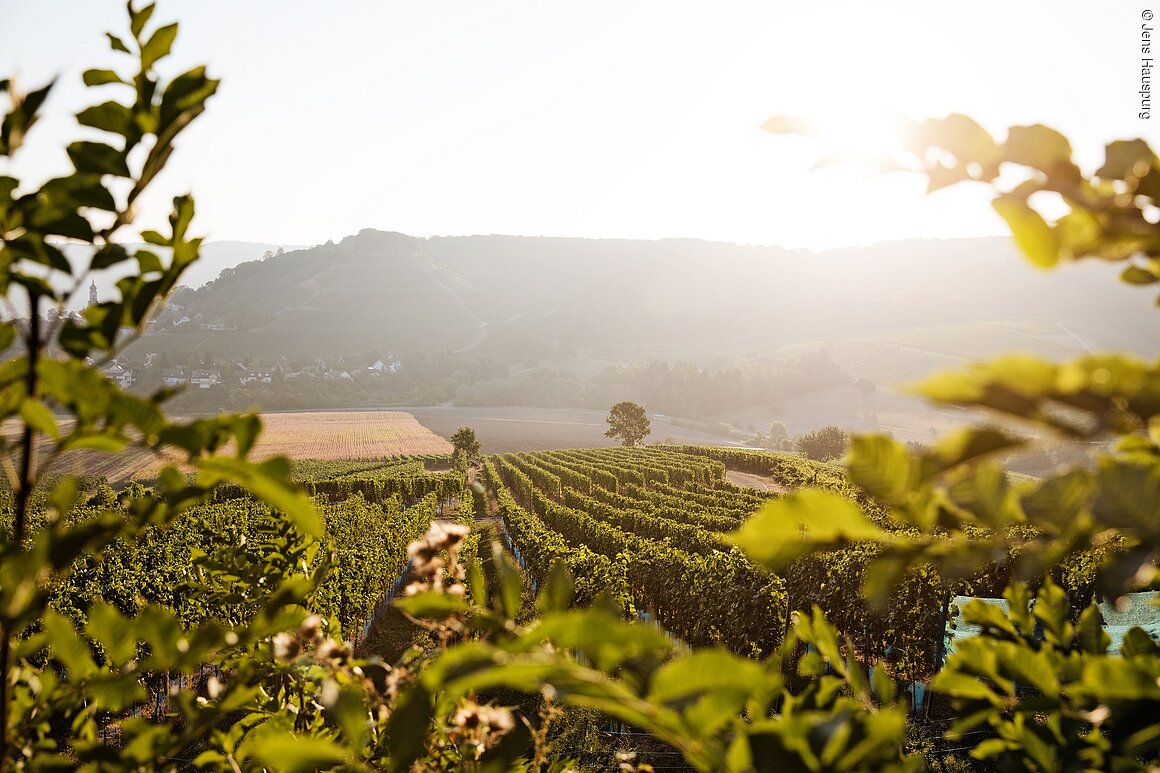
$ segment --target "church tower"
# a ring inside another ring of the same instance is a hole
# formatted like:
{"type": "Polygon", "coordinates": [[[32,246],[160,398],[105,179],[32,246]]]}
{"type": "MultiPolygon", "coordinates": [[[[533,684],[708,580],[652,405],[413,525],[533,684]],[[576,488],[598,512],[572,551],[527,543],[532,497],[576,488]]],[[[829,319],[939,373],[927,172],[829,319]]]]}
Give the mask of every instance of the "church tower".
{"type": "Polygon", "coordinates": [[[95,280],[93,280],[90,286],[89,291],[89,295],[88,306],[94,306],[98,303],[97,296],[97,289],[95,284],[95,280]]]}

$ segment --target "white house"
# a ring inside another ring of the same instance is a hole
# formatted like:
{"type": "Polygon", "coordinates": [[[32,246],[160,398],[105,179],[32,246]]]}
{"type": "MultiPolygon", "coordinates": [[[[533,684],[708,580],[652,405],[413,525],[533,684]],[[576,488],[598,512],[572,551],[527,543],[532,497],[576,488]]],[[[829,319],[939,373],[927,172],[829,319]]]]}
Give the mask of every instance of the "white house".
{"type": "Polygon", "coordinates": [[[172,387],[187,383],[188,378],[184,368],[168,368],[163,370],[162,377],[162,381],[165,386],[172,387]]]}
{"type": "Polygon", "coordinates": [[[367,369],[379,373],[384,373],[388,372],[393,373],[399,372],[403,366],[397,355],[388,355],[386,359],[378,359],[367,369]]]}
{"type": "Polygon", "coordinates": [[[190,379],[190,384],[199,388],[207,388],[221,383],[221,377],[219,372],[215,370],[197,369],[192,372],[190,379]]]}
{"type": "Polygon", "coordinates": [[[126,369],[119,364],[115,362],[102,369],[102,373],[108,378],[116,382],[123,388],[127,388],[133,384],[133,376],[132,371],[126,369]]]}

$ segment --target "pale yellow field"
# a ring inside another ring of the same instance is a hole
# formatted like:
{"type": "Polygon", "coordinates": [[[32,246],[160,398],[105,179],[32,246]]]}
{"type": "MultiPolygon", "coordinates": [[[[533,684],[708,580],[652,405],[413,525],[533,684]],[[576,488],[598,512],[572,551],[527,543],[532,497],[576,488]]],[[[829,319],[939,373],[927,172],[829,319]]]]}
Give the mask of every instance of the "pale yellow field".
{"type": "MultiPolygon", "coordinates": [[[[451,444],[422,425],[408,412],[352,411],[348,412],[299,412],[262,415],[263,431],[251,454],[251,459],[260,460],[277,455],[303,459],[354,459],[416,454],[451,454],[451,444]]],[[[148,451],[134,449],[119,454],[109,455],[86,451],[69,454],[52,466],[54,471],[104,476],[111,482],[131,479],[146,480],[153,477],[168,461],[148,451]]],[[[11,434],[15,427],[5,427],[6,434],[11,434]]]]}
{"type": "Polygon", "coordinates": [[[274,455],[284,455],[295,458],[332,459],[367,458],[409,454],[451,454],[452,445],[422,425],[409,413],[397,412],[354,411],[350,412],[304,412],[263,414],[263,431],[252,458],[259,459],[274,455]]]}

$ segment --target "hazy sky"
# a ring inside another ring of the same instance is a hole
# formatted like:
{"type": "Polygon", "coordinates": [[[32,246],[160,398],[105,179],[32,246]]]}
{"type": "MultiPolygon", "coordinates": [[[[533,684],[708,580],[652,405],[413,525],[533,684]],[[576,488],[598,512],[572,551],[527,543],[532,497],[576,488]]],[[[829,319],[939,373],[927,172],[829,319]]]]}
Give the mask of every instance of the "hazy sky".
{"type": "MultiPolygon", "coordinates": [[[[162,0],[154,20],[183,22],[170,70],[205,62],[224,84],[205,115],[187,134],[142,214],[142,225],[154,224],[173,194],[191,190],[199,203],[198,229],[212,238],[315,244],[369,227],[418,235],[479,233],[650,238],[677,236],[817,248],[915,236],[983,235],[1003,232],[980,190],[947,191],[927,199],[917,178],[872,176],[850,169],[808,173],[817,151],[805,141],[766,134],[759,125],[772,114],[812,116],[843,137],[862,130],[877,138],[896,113],[917,117],[965,111],[991,129],[1040,121],[1066,131],[1089,169],[1108,139],[1141,136],[1160,142],[1157,120],[1138,120],[1140,15],[1151,0],[915,2],[540,2],[162,0]]],[[[37,139],[18,160],[15,171],[33,178],[68,169],[62,142],[77,134],[70,113],[86,102],[79,75],[83,67],[127,61],[108,51],[102,31],[126,29],[120,0],[0,0],[0,73],[16,72],[26,89],[56,73],[63,77],[37,139]]]]}

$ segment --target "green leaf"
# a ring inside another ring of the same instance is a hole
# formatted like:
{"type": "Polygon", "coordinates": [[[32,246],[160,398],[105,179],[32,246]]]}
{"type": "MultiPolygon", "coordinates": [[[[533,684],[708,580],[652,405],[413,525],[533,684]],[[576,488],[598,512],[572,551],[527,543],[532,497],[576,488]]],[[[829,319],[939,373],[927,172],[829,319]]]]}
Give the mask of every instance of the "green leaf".
{"type": "Polygon", "coordinates": [[[94,174],[77,174],[62,178],[57,178],[50,180],[40,187],[40,197],[49,199],[56,208],[74,210],[78,207],[90,207],[111,212],[116,211],[117,206],[110,192],[103,186],[101,176],[94,174]]]}
{"type": "Polygon", "coordinates": [[[1105,657],[1090,659],[1084,662],[1083,681],[1088,688],[1105,700],[1160,700],[1160,686],[1148,666],[1125,658],[1105,657]]]}
{"type": "Polygon", "coordinates": [[[917,480],[918,471],[905,446],[884,435],[855,435],[851,438],[847,461],[847,467],[851,480],[869,494],[889,503],[901,503],[913,489],[917,480]]]}
{"type": "Polygon", "coordinates": [[[92,258],[91,267],[94,270],[104,269],[128,260],[130,256],[125,248],[119,244],[111,243],[106,243],[99,248],[92,258]]]}
{"type": "Polygon", "coordinates": [[[562,611],[568,608],[573,600],[575,588],[574,581],[564,562],[558,559],[553,563],[537,599],[537,609],[543,614],[550,612],[562,611]]]}
{"type": "Polygon", "coordinates": [[[724,650],[714,649],[701,649],[687,656],[675,659],[658,670],[651,680],[648,700],[655,703],[682,703],[688,696],[719,690],[747,694],[760,686],[765,677],[762,666],[757,662],[736,656],[724,650]]]}
{"type": "Polygon", "coordinates": [[[1021,506],[1029,521],[1033,524],[1065,527],[1075,522],[1086,507],[1092,492],[1092,484],[1091,475],[1085,470],[1074,470],[1061,475],[1045,479],[1031,489],[1022,497],[1021,506]]]}
{"type": "Polygon", "coordinates": [[[971,462],[1024,445],[1027,441],[999,430],[985,427],[969,427],[956,430],[942,437],[931,451],[923,455],[922,472],[923,478],[929,478],[942,473],[954,467],[971,462]]]}
{"type": "Polygon", "coordinates": [[[1059,260],[1059,245],[1053,231],[1040,214],[1030,207],[1024,199],[1012,196],[1002,196],[992,201],[992,206],[1007,223],[1017,245],[1029,260],[1036,265],[1047,268],[1055,266],[1059,260]]]}
{"type": "Polygon", "coordinates": [[[1019,746],[1017,742],[996,738],[993,738],[982,741],[970,751],[970,756],[976,759],[982,760],[1012,751],[1018,750],[1019,746]]]}
{"type": "Polygon", "coordinates": [[[112,605],[102,601],[96,601],[89,610],[86,630],[90,637],[102,646],[115,665],[126,663],[135,657],[137,640],[131,621],[112,605]]]}
{"type": "Polygon", "coordinates": [[[114,101],[109,101],[89,107],[76,114],[77,120],[81,125],[121,135],[127,138],[134,138],[139,136],[139,131],[134,123],[131,110],[124,105],[114,101]]]}
{"type": "MultiPolygon", "coordinates": [[[[468,563],[466,571],[466,584],[473,603],[481,607],[487,607],[489,599],[486,577],[483,570],[481,559],[477,556],[468,563]]],[[[493,550],[493,554],[500,552],[498,547],[493,550]]]]}
{"type": "Polygon", "coordinates": [[[412,764],[426,750],[426,740],[433,715],[433,699],[419,682],[402,693],[387,723],[387,745],[390,756],[390,770],[396,772],[409,770],[412,764]]]}
{"type": "Polygon", "coordinates": [[[1154,464],[1125,463],[1109,457],[1100,460],[1097,476],[1097,494],[1092,507],[1093,515],[1105,524],[1116,527],[1155,533],[1156,513],[1160,513],[1160,469],[1154,464]]]}
{"type": "Polygon", "coordinates": [[[552,614],[543,617],[539,625],[528,630],[512,647],[516,649],[536,651],[545,640],[561,648],[573,648],[591,661],[596,668],[612,672],[628,662],[661,664],[673,647],[662,632],[655,627],[627,623],[609,610],[593,608],[552,614]]]}
{"type": "Polygon", "coordinates": [[[144,28],[151,17],[155,9],[155,4],[151,3],[139,9],[133,9],[130,4],[130,29],[131,33],[134,37],[139,39],[144,28]]]}
{"type": "Polygon", "coordinates": [[[93,660],[91,650],[78,636],[69,620],[56,612],[49,611],[44,614],[43,621],[44,629],[53,654],[58,661],[70,670],[72,678],[82,679],[96,671],[96,666],[93,660]]]}
{"type": "Polygon", "coordinates": [[[148,250],[140,249],[135,252],[133,257],[137,260],[139,273],[143,277],[152,273],[160,273],[164,271],[164,266],[160,257],[155,253],[148,250]]]}
{"type": "Polygon", "coordinates": [[[726,651],[705,649],[671,661],[659,669],[652,678],[647,699],[650,703],[659,704],[683,713],[689,730],[703,736],[711,735],[732,721],[753,693],[763,689],[766,681],[764,670],[757,662],[735,656],[726,651]]]}
{"type": "Polygon", "coordinates": [[[29,397],[24,399],[21,404],[20,415],[23,422],[40,432],[46,434],[55,439],[59,439],[59,429],[51,410],[37,399],[29,397]]]}
{"type": "MultiPolygon", "coordinates": [[[[935,675],[931,684],[932,690],[942,694],[969,700],[984,700],[998,703],[999,699],[996,693],[982,680],[963,672],[947,668],[935,675]]],[[[951,659],[957,659],[961,657],[957,652],[951,659]]]]}
{"type": "Polygon", "coordinates": [[[1102,627],[1101,615],[1097,606],[1093,604],[1084,609],[1075,627],[1076,638],[1083,648],[1083,652],[1104,655],[1111,641],[1110,637],[1102,627]]]}
{"type": "Polygon", "coordinates": [[[1156,283],[1160,278],[1153,272],[1138,266],[1132,265],[1128,265],[1121,274],[1121,280],[1127,283],[1135,285],[1148,285],[1156,283]]]}
{"type": "Polygon", "coordinates": [[[1122,642],[1121,653],[1126,657],[1132,658],[1141,656],[1154,658],[1160,648],[1147,631],[1138,626],[1133,626],[1127,631],[1122,642]]]}
{"type": "Polygon", "coordinates": [[[1070,180],[1078,180],[1081,173],[1071,160],[1072,150],[1069,142],[1065,136],[1053,129],[1038,124],[1030,126],[1015,126],[1010,128],[1004,147],[1006,154],[1006,160],[1038,169],[1052,176],[1064,176],[1070,180]]]}
{"type": "Polygon", "coordinates": [[[78,141],[69,145],[67,149],[68,155],[79,173],[106,174],[122,177],[131,177],[124,153],[104,143],[85,141],[78,141]]]}
{"type": "Polygon", "coordinates": [[[505,550],[496,555],[493,564],[499,579],[499,586],[500,602],[504,615],[510,619],[514,619],[517,615],[520,607],[523,588],[523,576],[518,566],[505,550]]]}
{"type": "Polygon", "coordinates": [[[333,742],[321,737],[306,735],[294,735],[288,732],[282,733],[269,732],[254,742],[251,749],[253,755],[274,770],[290,773],[298,771],[313,771],[332,767],[346,763],[350,759],[347,751],[333,742]]]}
{"type": "Polygon", "coordinates": [[[127,441],[118,437],[110,435],[87,435],[75,437],[68,437],[61,447],[70,450],[88,449],[106,453],[116,453],[124,450],[127,441]]]}
{"type": "Polygon", "coordinates": [[[871,669],[870,678],[874,696],[883,704],[889,704],[894,702],[896,695],[896,684],[894,680],[884,668],[877,666],[871,669]]]}
{"type": "Polygon", "coordinates": [[[997,153],[997,149],[994,139],[981,125],[967,116],[955,113],[947,116],[943,119],[929,119],[921,122],[914,127],[912,144],[921,154],[930,146],[942,148],[952,153],[961,164],[973,161],[985,166],[992,163],[997,153]]]}
{"type": "Polygon", "coordinates": [[[25,136],[38,119],[38,112],[56,81],[52,81],[43,88],[30,92],[21,99],[13,99],[14,103],[11,109],[0,123],[0,155],[11,155],[22,145],[25,136]]]}
{"type": "Polygon", "coordinates": [[[206,78],[204,65],[192,69],[174,78],[165,89],[160,106],[160,121],[162,126],[168,126],[174,122],[180,113],[191,110],[194,114],[201,112],[207,99],[215,93],[219,84],[218,80],[206,78]]]}
{"type": "Polygon", "coordinates": [[[1100,178],[1125,179],[1133,177],[1143,177],[1152,166],[1156,164],[1156,156],[1147,143],[1141,139],[1112,141],[1105,148],[1105,164],[1095,173],[1100,178]]]}
{"type": "Polygon", "coordinates": [[[468,606],[463,597],[437,592],[425,592],[410,596],[397,597],[393,602],[393,606],[413,617],[440,620],[452,615],[467,612],[468,606]]]}
{"type": "Polygon", "coordinates": [[[812,489],[803,489],[767,503],[736,532],[727,536],[726,540],[739,546],[754,561],[775,570],[804,555],[861,541],[893,542],[892,535],[871,522],[854,503],[834,493],[812,489]]]}
{"type": "Polygon", "coordinates": [[[337,700],[330,709],[330,713],[335,717],[349,745],[355,748],[361,747],[365,740],[369,730],[367,719],[367,712],[362,691],[358,687],[350,686],[342,689],[337,700]]]}
{"type": "Polygon", "coordinates": [[[148,70],[159,60],[169,54],[179,26],[175,23],[159,27],[141,48],[141,62],[142,70],[148,70]]]}
{"type": "MultiPolygon", "coordinates": [[[[250,413],[239,416],[233,422],[232,427],[237,447],[237,457],[242,458],[249,454],[261,430],[261,421],[257,414],[250,413]]],[[[162,266],[159,258],[151,253],[146,253],[147,256],[152,256],[155,261],[141,264],[142,273],[149,271],[162,271],[162,266]]]]}
{"type": "Polygon", "coordinates": [[[116,72],[110,69],[88,69],[82,74],[82,78],[85,85],[89,87],[93,87],[113,83],[117,83],[124,84],[125,82],[116,72]]]}
{"type": "Polygon", "coordinates": [[[106,33],[106,35],[109,41],[111,47],[114,51],[118,51],[126,53],[131,53],[130,49],[121,41],[121,39],[111,33],[106,33]]]}

